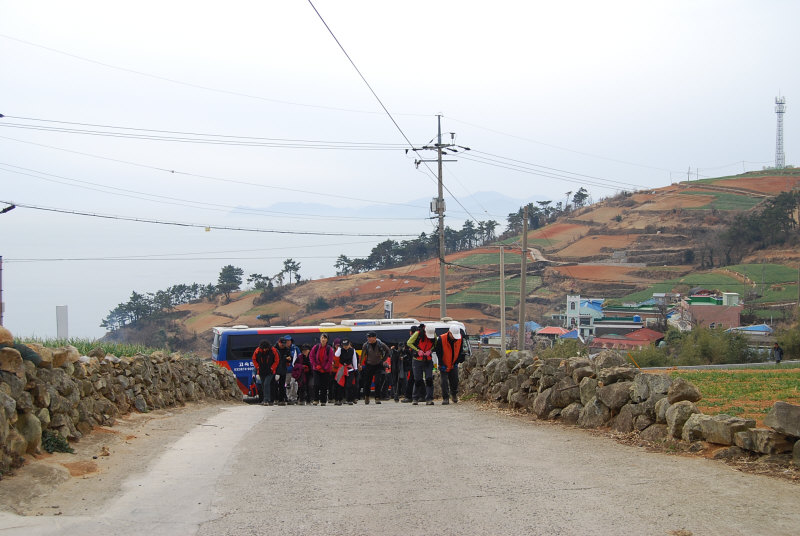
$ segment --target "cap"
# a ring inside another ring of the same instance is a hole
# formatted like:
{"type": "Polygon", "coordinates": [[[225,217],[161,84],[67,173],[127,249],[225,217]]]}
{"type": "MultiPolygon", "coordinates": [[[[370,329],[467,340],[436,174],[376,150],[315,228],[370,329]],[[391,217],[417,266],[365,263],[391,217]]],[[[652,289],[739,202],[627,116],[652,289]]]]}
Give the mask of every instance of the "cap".
{"type": "Polygon", "coordinates": [[[291,335],[286,335],[284,338],[284,340],[288,341],[292,341],[293,339],[291,335]]]}
{"type": "Polygon", "coordinates": [[[377,337],[377,335],[375,331],[370,331],[367,333],[367,337],[377,337]]]}
{"type": "Polygon", "coordinates": [[[350,340],[346,338],[345,338],[341,340],[341,345],[344,346],[350,344],[350,340]]]}
{"type": "Polygon", "coordinates": [[[425,333],[428,338],[432,339],[436,337],[435,328],[432,326],[426,326],[425,329],[425,333]]]}
{"type": "Polygon", "coordinates": [[[452,325],[449,329],[450,333],[453,337],[455,339],[461,339],[462,335],[461,334],[460,328],[458,326],[452,325]]]}

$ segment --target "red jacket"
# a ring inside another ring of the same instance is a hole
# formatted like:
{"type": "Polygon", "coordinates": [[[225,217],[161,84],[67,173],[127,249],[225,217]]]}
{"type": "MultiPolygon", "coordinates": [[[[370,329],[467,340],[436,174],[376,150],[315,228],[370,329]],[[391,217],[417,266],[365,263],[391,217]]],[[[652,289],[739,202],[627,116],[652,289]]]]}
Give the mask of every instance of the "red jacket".
{"type": "Polygon", "coordinates": [[[257,372],[261,377],[263,379],[264,378],[269,374],[275,374],[279,363],[280,358],[277,350],[273,347],[267,350],[262,350],[259,346],[255,351],[252,358],[257,372]]]}

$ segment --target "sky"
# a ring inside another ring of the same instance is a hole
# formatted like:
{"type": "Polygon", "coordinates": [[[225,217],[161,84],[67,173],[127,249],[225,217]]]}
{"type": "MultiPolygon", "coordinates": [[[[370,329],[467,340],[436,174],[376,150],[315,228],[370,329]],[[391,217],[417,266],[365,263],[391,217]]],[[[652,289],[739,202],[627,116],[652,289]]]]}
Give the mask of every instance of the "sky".
{"type": "Polygon", "coordinates": [[[435,229],[428,203],[437,193],[436,168],[433,151],[410,151],[436,142],[439,115],[444,142],[464,146],[443,165],[447,225],[459,229],[467,219],[505,221],[507,215],[531,200],[562,201],[583,186],[595,201],[619,192],[664,186],[688,178],[724,176],[774,165],[776,133],[775,96],[786,97],[784,136],[786,164],[794,164],[800,141],[800,122],[792,119],[800,78],[789,53],[800,49],[800,4],[789,1],[531,1],[459,2],[346,0],[204,1],[0,1],[0,120],[0,209],[13,202],[18,208],[0,215],[3,324],[17,336],[56,337],[56,305],[69,306],[69,337],[102,337],[101,320],[133,292],[155,292],[180,283],[214,283],[226,263],[263,275],[277,274],[288,257],[300,262],[302,278],[334,276],[336,256],[363,257],[383,239],[404,240],[435,229]]]}

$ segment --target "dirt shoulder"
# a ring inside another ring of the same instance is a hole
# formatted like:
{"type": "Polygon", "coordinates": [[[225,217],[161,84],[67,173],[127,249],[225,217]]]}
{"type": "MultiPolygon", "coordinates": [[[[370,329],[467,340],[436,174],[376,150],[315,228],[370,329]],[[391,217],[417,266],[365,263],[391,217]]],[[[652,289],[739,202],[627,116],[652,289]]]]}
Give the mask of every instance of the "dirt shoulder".
{"type": "Polygon", "coordinates": [[[92,433],[71,445],[75,453],[45,453],[32,458],[22,467],[0,480],[0,510],[27,516],[48,515],[77,515],[97,509],[98,505],[115,496],[120,491],[122,482],[130,475],[143,472],[172,443],[178,440],[188,431],[232,404],[227,402],[211,401],[144,413],[131,413],[118,419],[113,427],[96,427],[92,433]]]}
{"type": "MultiPolygon", "coordinates": [[[[588,429],[584,430],[588,435],[609,437],[622,444],[643,449],[645,451],[687,457],[700,457],[724,463],[744,473],[761,475],[790,481],[800,484],[800,467],[793,465],[791,461],[791,453],[781,455],[761,456],[743,451],[740,456],[735,454],[725,455],[731,451],[730,447],[699,441],[692,443],[669,438],[659,442],[649,441],[641,438],[638,433],[623,434],[606,429],[588,429]]],[[[492,411],[537,424],[564,427],[572,426],[552,421],[543,421],[526,412],[501,407],[491,402],[475,402],[482,411],[492,411]]]]}

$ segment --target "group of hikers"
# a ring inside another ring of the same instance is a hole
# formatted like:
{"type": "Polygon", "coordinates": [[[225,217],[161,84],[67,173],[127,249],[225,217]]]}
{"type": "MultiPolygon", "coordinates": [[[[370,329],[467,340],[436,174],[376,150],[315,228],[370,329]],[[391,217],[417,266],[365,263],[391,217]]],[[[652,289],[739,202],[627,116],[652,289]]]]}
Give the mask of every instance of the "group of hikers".
{"type": "Polygon", "coordinates": [[[251,386],[251,393],[264,405],[304,404],[325,406],[330,399],[336,405],[353,405],[362,399],[367,405],[373,397],[376,404],[392,398],[397,402],[433,405],[434,385],[433,372],[436,367],[440,373],[443,404],[458,403],[458,364],[466,358],[462,331],[455,324],[445,333],[437,337],[434,327],[421,324],[412,328],[407,341],[389,346],[379,339],[374,331],[369,331],[359,353],[348,338],[336,338],[330,344],[327,334],[321,333],[317,344],[296,346],[291,335],[280,337],[274,345],[268,340],[261,340],[252,357],[256,374],[251,386]]]}

